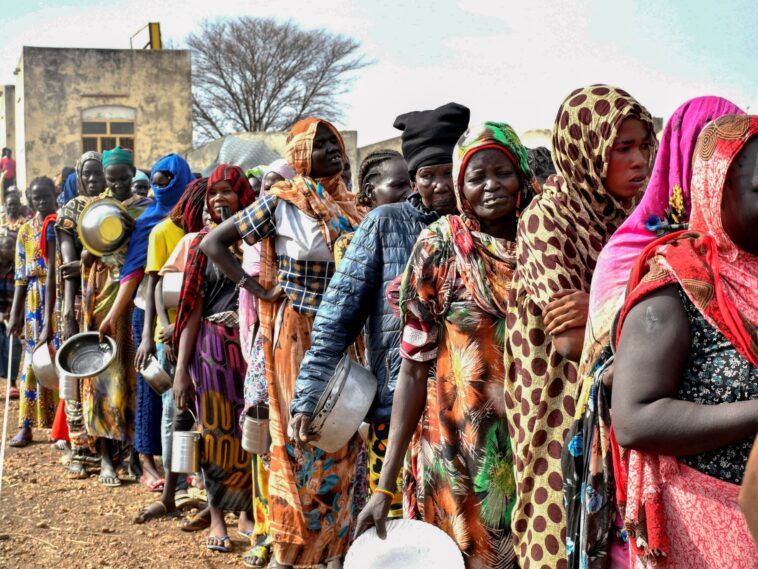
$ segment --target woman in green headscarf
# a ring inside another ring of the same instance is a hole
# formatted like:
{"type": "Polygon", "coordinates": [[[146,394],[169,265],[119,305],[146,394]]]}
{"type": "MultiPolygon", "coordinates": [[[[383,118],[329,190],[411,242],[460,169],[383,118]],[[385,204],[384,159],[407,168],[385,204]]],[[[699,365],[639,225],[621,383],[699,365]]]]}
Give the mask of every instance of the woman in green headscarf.
{"type": "Polygon", "coordinates": [[[444,530],[457,542],[469,569],[484,567],[502,569],[516,566],[510,531],[510,516],[515,496],[515,484],[502,390],[505,378],[503,355],[506,302],[515,263],[515,239],[518,213],[529,201],[536,184],[528,166],[526,151],[513,129],[507,124],[488,122],[464,134],[453,152],[453,177],[459,214],[443,217],[421,233],[402,279],[400,302],[403,326],[401,353],[403,359],[394,398],[388,447],[378,489],[358,519],[357,533],[375,523],[381,536],[405,450],[414,434],[411,452],[413,477],[406,477],[405,502],[411,517],[420,518],[444,530]]]}

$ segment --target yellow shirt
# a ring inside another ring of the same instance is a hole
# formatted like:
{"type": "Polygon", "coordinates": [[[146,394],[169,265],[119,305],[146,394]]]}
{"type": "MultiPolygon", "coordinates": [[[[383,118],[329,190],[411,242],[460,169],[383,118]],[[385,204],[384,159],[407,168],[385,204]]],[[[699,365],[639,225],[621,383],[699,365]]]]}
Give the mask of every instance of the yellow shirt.
{"type": "MultiPolygon", "coordinates": [[[[147,261],[145,271],[147,273],[157,273],[161,270],[173,251],[181,240],[185,233],[183,229],[175,224],[171,219],[167,218],[155,226],[150,232],[148,244],[147,261]]],[[[157,342],[162,328],[160,317],[156,318],[155,335],[154,337],[157,342]]],[[[170,323],[174,323],[176,318],[176,309],[170,309],[167,311],[170,323]]]]}

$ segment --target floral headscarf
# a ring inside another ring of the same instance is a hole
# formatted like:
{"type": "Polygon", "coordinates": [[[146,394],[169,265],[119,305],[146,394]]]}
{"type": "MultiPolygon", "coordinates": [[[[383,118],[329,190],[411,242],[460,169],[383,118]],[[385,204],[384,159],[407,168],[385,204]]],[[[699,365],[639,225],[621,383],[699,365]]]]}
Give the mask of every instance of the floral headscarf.
{"type": "Polygon", "coordinates": [[[525,210],[519,225],[520,257],[519,277],[532,299],[542,308],[550,301],[554,293],[566,289],[576,289],[588,292],[597,257],[609,238],[631,212],[640,198],[626,202],[613,197],[604,186],[611,150],[623,121],[630,118],[640,119],[650,129],[653,161],[657,146],[652,119],[647,110],[625,91],[608,85],[593,85],[573,91],[564,101],[559,109],[553,131],[553,158],[558,174],[550,177],[541,192],[525,210]],[[550,279],[541,278],[549,272],[550,279]]]}

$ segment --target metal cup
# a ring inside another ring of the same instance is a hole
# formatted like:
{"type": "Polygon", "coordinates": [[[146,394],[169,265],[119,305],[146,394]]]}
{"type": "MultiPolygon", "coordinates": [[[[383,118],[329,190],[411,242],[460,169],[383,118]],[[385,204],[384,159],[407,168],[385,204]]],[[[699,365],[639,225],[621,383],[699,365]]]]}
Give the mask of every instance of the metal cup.
{"type": "Polygon", "coordinates": [[[59,398],[68,401],[78,401],[79,379],[61,372],[59,379],[59,398]]]}
{"type": "Polygon", "coordinates": [[[195,431],[179,432],[174,431],[172,435],[171,471],[177,473],[192,474],[200,471],[200,444],[201,434],[195,431]]]}
{"type": "Polygon", "coordinates": [[[269,410],[267,406],[258,405],[250,408],[246,416],[243,424],[241,445],[243,449],[252,454],[257,455],[267,454],[270,450],[271,440],[269,429],[269,410]]]}

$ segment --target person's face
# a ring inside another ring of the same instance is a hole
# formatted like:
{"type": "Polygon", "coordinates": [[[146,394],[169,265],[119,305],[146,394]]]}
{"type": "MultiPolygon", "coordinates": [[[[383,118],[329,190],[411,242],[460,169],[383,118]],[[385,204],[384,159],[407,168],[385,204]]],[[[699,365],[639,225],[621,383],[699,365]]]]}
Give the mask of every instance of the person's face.
{"type": "Polygon", "coordinates": [[[132,192],[137,195],[145,197],[147,196],[149,192],[150,186],[147,180],[140,179],[132,183],[132,192]]]}
{"type": "Polygon", "coordinates": [[[15,252],[14,247],[15,243],[13,239],[6,236],[0,238],[0,262],[7,263],[13,261],[15,252]]]}
{"type": "Polygon", "coordinates": [[[51,188],[44,185],[35,184],[30,188],[29,198],[33,209],[39,213],[43,218],[55,212],[55,196],[54,192],[51,188]]]}
{"type": "Polygon", "coordinates": [[[20,214],[21,207],[21,203],[20,196],[14,194],[10,194],[6,199],[6,208],[7,212],[10,217],[15,218],[20,214]]]}
{"type": "Polygon", "coordinates": [[[211,208],[222,221],[239,211],[239,196],[234,192],[230,183],[225,179],[214,184],[209,190],[209,203],[211,208]]]}
{"type": "Polygon", "coordinates": [[[630,118],[622,122],[617,137],[612,146],[604,186],[612,196],[624,200],[630,200],[644,190],[649,175],[652,146],[651,134],[644,123],[640,119],[630,118]]]}
{"type": "Polygon", "coordinates": [[[421,167],[417,170],[415,180],[415,188],[420,194],[424,205],[434,210],[440,215],[444,215],[451,214],[456,212],[456,202],[453,190],[452,169],[452,163],[439,165],[421,167]]]}
{"type": "Polygon", "coordinates": [[[135,172],[134,167],[124,164],[117,164],[111,165],[105,168],[105,175],[106,183],[113,193],[116,199],[123,201],[132,196],[131,187],[131,182],[135,172]]]}
{"type": "Polygon", "coordinates": [[[87,160],[82,166],[81,179],[83,188],[86,196],[96,196],[103,192],[105,187],[105,178],[102,164],[96,160],[87,160]]]}
{"type": "Polygon", "coordinates": [[[517,199],[521,185],[521,181],[517,169],[507,155],[496,149],[484,149],[471,156],[464,172],[462,189],[463,195],[470,205],[476,217],[486,225],[502,219],[514,213],[516,209],[517,199]]]}
{"type": "Polygon", "coordinates": [[[386,160],[377,167],[378,175],[372,178],[367,184],[371,186],[373,190],[373,194],[372,207],[377,207],[382,205],[400,202],[408,196],[412,190],[411,182],[405,161],[398,159],[386,160]]]}
{"type": "Polygon", "coordinates": [[[317,128],[313,143],[313,148],[311,156],[311,169],[310,176],[313,178],[325,178],[334,176],[342,171],[343,167],[342,154],[337,135],[322,123],[317,128]]]}
{"type": "Polygon", "coordinates": [[[261,194],[265,195],[270,189],[273,185],[286,179],[284,177],[275,172],[272,171],[265,174],[263,178],[261,189],[261,194]]]}
{"type": "Polygon", "coordinates": [[[758,137],[754,137],[748,141],[734,160],[728,172],[722,198],[721,208],[722,222],[724,229],[734,244],[748,253],[758,255],[758,188],[758,137]]]}

